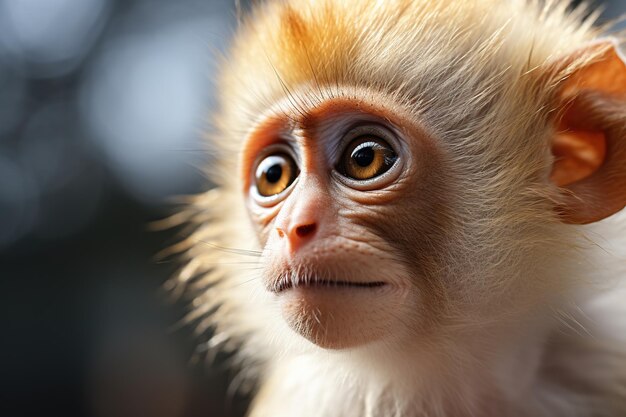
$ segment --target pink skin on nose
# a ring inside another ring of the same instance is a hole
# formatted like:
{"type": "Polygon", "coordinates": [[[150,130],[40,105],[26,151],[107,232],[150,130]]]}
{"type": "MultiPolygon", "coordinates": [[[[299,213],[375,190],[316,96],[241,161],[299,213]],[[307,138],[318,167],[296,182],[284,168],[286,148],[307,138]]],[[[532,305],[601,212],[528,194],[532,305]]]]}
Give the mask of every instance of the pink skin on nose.
{"type": "Polygon", "coordinates": [[[282,245],[286,247],[288,255],[292,256],[303,246],[312,240],[317,233],[321,225],[322,218],[325,217],[325,212],[331,208],[328,200],[328,196],[325,191],[322,184],[314,178],[309,177],[307,178],[300,178],[300,182],[284,203],[276,220],[275,226],[282,245]]]}

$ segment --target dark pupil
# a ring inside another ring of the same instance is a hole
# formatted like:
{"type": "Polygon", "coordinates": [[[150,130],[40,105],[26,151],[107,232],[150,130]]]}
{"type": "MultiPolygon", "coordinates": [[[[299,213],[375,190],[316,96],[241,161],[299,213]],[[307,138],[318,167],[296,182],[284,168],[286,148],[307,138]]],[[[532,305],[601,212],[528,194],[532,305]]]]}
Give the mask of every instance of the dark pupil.
{"type": "Polygon", "coordinates": [[[355,162],[355,163],[361,167],[368,167],[374,160],[375,156],[375,152],[373,148],[368,146],[369,147],[364,147],[357,150],[352,154],[352,158],[355,162]]]}
{"type": "Polygon", "coordinates": [[[266,178],[269,183],[276,183],[281,179],[282,175],[282,168],[279,164],[275,164],[268,168],[268,169],[266,173],[266,178]]]}

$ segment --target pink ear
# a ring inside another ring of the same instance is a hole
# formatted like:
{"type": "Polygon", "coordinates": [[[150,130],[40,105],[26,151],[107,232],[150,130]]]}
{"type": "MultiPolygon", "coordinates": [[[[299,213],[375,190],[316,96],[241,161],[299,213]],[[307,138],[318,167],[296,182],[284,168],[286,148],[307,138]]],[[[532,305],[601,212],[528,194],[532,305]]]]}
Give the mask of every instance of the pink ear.
{"type": "Polygon", "coordinates": [[[614,41],[608,40],[594,44],[572,57],[568,57],[564,60],[571,62],[577,59],[584,59],[585,53],[596,57],[591,62],[575,70],[561,85],[559,98],[562,116],[558,124],[552,147],[555,160],[551,176],[552,181],[563,190],[559,211],[565,222],[583,224],[600,220],[626,207],[626,66],[614,41]]]}

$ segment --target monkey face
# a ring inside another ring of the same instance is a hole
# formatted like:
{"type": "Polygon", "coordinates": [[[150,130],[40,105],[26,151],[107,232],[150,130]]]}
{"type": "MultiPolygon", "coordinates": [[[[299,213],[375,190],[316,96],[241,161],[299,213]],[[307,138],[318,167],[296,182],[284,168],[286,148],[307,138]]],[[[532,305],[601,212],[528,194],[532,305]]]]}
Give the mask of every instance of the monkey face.
{"type": "Polygon", "coordinates": [[[330,100],[294,114],[273,113],[258,124],[244,145],[241,171],[248,208],[264,251],[263,285],[280,307],[283,317],[292,329],[314,343],[326,348],[347,348],[401,334],[403,326],[422,327],[437,295],[430,272],[436,262],[434,254],[445,222],[445,211],[435,196],[445,196],[442,178],[432,175],[434,166],[443,164],[442,154],[418,127],[399,122],[399,118],[387,109],[357,98],[330,100]],[[404,216],[406,221],[398,221],[398,216],[404,216]]]}

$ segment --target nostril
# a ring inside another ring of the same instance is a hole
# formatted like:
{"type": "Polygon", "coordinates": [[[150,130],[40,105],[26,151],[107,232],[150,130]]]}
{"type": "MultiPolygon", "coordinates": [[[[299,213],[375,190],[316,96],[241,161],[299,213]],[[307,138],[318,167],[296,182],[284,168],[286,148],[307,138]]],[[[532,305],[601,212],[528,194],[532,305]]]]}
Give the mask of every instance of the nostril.
{"type": "Polygon", "coordinates": [[[316,224],[310,224],[306,225],[298,226],[295,231],[297,236],[301,238],[303,238],[314,233],[316,229],[316,224]]]}

